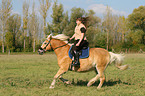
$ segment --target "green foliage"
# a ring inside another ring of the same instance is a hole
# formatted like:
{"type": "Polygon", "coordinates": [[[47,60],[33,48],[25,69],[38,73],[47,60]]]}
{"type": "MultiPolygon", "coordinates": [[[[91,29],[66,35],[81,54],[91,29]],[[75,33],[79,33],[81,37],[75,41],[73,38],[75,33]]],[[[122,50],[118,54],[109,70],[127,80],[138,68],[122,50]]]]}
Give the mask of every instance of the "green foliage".
{"type": "Polygon", "coordinates": [[[12,0],[1,0],[0,9],[0,17],[1,31],[1,35],[2,47],[2,51],[4,54],[5,50],[4,52],[5,48],[5,37],[4,39],[6,32],[6,26],[7,24],[6,23],[8,19],[11,14],[12,8],[12,0]]]}
{"type": "Polygon", "coordinates": [[[129,29],[127,25],[128,21],[127,20],[124,16],[119,16],[119,19],[117,23],[118,23],[118,27],[117,25],[118,29],[117,27],[117,32],[123,34],[121,35],[122,39],[121,37],[122,40],[122,43],[126,42],[125,41],[125,36],[127,33],[129,29]]]}
{"type": "Polygon", "coordinates": [[[12,44],[11,48],[12,46],[14,48],[13,52],[14,51],[16,50],[18,45],[18,41],[15,41],[19,39],[19,37],[18,37],[20,34],[19,30],[20,32],[21,22],[21,16],[17,14],[12,14],[14,15],[11,15],[7,21],[6,25],[7,23],[6,30],[9,32],[11,32],[6,35],[11,34],[9,35],[13,37],[9,38],[12,44]]]}
{"type": "Polygon", "coordinates": [[[64,9],[62,4],[58,4],[57,0],[55,0],[52,7],[53,12],[54,13],[50,14],[52,18],[52,22],[50,23],[51,22],[46,22],[46,19],[48,15],[48,11],[52,2],[49,0],[39,0],[40,6],[40,10],[39,10],[42,17],[42,19],[39,18],[35,12],[35,8],[33,3],[32,13],[29,14],[29,5],[25,0],[23,3],[23,21],[22,23],[21,16],[17,14],[11,14],[11,10],[12,6],[11,4],[11,0],[2,0],[2,4],[0,4],[4,6],[1,9],[0,14],[4,13],[0,18],[4,22],[0,22],[2,26],[2,30],[1,37],[0,47],[4,52],[4,47],[8,49],[10,48],[14,49],[11,51],[17,52],[25,50],[27,52],[34,51],[34,49],[38,49],[46,36],[46,34],[48,35],[52,33],[54,34],[52,35],[62,34],[62,33],[71,37],[74,33],[74,31],[76,24],[76,18],[81,17],[89,17],[86,35],[91,47],[99,47],[111,50],[113,48],[116,50],[121,50],[130,49],[138,51],[144,48],[145,42],[145,6],[139,6],[138,8],[134,9],[133,13],[128,16],[128,19],[123,16],[119,16],[113,15],[111,10],[110,7],[107,7],[105,16],[102,19],[96,16],[96,14],[93,10],[89,10],[87,11],[81,8],[78,8],[74,7],[71,9],[71,13],[69,17],[68,11],[64,12],[64,9]],[[14,41],[9,44],[8,41],[11,41],[9,40],[14,41]],[[4,46],[6,42],[7,46],[4,46]],[[41,22],[42,20],[43,18],[43,22],[41,22]],[[3,37],[5,36],[6,38],[3,37]]]}
{"type": "Polygon", "coordinates": [[[63,6],[62,4],[57,4],[57,0],[54,2],[54,4],[52,8],[53,12],[51,16],[52,18],[52,24],[49,24],[48,22],[48,27],[49,33],[53,33],[54,35],[58,34],[62,34],[63,30],[64,30],[68,23],[68,12],[64,13],[62,12],[64,11],[63,6]]]}
{"type": "Polygon", "coordinates": [[[25,38],[27,43],[26,42],[26,47],[25,52],[32,52],[33,50],[32,45],[32,41],[31,37],[27,37],[25,38]]]}
{"type": "Polygon", "coordinates": [[[95,27],[99,27],[98,26],[101,21],[101,19],[94,14],[96,13],[92,10],[88,10],[88,13],[86,13],[89,18],[88,25],[87,27],[91,26],[95,27]]]}
{"type": "MultiPolygon", "coordinates": [[[[112,50],[113,48],[115,52],[122,52],[120,51],[125,52],[126,52],[126,48],[127,50],[130,49],[132,50],[133,44],[134,43],[129,42],[125,42],[123,43],[121,42],[112,46],[112,50]]],[[[136,52],[137,52],[137,51],[136,50],[136,52]]]]}
{"type": "Polygon", "coordinates": [[[98,38],[97,37],[98,33],[99,35],[100,30],[96,30],[98,29],[92,26],[91,25],[88,29],[87,27],[87,32],[86,33],[87,39],[89,42],[89,46],[91,47],[95,47],[97,43],[98,38]]]}
{"type": "Polygon", "coordinates": [[[95,42],[94,43],[96,44],[95,47],[102,48],[106,49],[106,33],[103,33],[101,32],[97,34],[95,38],[95,42]]]}
{"type": "Polygon", "coordinates": [[[135,31],[137,29],[143,30],[144,34],[142,34],[141,40],[142,38],[141,43],[144,44],[145,44],[145,6],[141,6],[138,8],[134,9],[133,13],[128,16],[128,18],[129,24],[128,24],[130,29],[135,31]]]}
{"type": "Polygon", "coordinates": [[[26,2],[26,0],[23,2],[23,29],[27,29],[28,24],[28,20],[29,10],[29,3],[26,2]]]}
{"type": "Polygon", "coordinates": [[[14,48],[13,44],[14,40],[13,42],[13,36],[12,32],[7,32],[5,36],[6,40],[6,43],[8,51],[11,50],[12,52],[14,48]]]}
{"type": "Polygon", "coordinates": [[[141,6],[138,8],[134,9],[133,13],[128,16],[129,24],[131,29],[141,29],[145,31],[145,6],[141,6]]]}
{"type": "Polygon", "coordinates": [[[139,44],[141,44],[142,40],[142,36],[145,35],[145,34],[142,30],[138,29],[134,30],[132,30],[129,34],[128,32],[128,37],[130,40],[134,45],[139,44]]]}

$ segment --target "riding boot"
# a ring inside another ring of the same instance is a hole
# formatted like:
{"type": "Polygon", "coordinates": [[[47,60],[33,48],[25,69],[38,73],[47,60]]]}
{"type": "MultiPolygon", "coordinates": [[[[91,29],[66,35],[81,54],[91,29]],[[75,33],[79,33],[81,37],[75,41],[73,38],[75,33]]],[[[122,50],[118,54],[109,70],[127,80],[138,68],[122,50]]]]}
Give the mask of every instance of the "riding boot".
{"type": "Polygon", "coordinates": [[[76,55],[76,51],[72,51],[71,54],[73,55],[72,60],[72,64],[70,65],[74,65],[76,57],[75,53],[76,55]]]}
{"type": "Polygon", "coordinates": [[[79,66],[80,65],[79,58],[80,53],[77,51],[76,50],[75,58],[76,56],[74,66],[79,66]]]}

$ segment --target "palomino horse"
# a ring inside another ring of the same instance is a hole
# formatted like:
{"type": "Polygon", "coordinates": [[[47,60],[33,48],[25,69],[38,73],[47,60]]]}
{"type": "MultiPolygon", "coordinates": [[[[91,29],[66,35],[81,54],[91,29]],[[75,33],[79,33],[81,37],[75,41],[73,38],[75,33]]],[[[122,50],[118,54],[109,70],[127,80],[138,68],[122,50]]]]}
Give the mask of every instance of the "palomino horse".
{"type": "MultiPolygon", "coordinates": [[[[121,66],[123,60],[123,56],[121,54],[117,54],[113,53],[101,48],[90,48],[89,53],[89,57],[85,59],[80,59],[80,67],[76,70],[74,71],[79,72],[85,72],[93,70],[97,71],[98,74],[88,82],[87,86],[91,86],[98,78],[100,78],[100,82],[97,88],[101,88],[105,79],[105,77],[104,72],[108,64],[114,62],[116,67],[122,70],[124,70],[128,68],[128,65],[125,65],[121,66]]],[[[57,57],[58,63],[58,64],[60,68],[57,73],[56,75],[55,75],[50,87],[48,88],[54,88],[57,77],[58,78],[64,82],[64,83],[69,84],[70,84],[70,82],[62,77],[62,73],[63,74],[68,71],[68,70],[70,67],[72,61],[69,56],[68,54],[69,48],[70,50],[70,45],[67,43],[63,41],[68,39],[68,36],[66,36],[62,34],[55,36],[53,36],[49,35],[45,41],[43,43],[41,47],[42,48],[38,50],[39,53],[43,53],[45,51],[53,49],[57,57]]]]}

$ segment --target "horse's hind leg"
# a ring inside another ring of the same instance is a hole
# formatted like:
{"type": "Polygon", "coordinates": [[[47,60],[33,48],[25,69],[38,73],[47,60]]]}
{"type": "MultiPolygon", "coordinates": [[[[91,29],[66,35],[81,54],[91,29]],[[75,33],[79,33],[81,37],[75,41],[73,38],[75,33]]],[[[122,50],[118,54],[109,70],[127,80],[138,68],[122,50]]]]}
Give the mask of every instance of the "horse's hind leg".
{"type": "Polygon", "coordinates": [[[100,78],[100,82],[97,88],[99,89],[99,87],[100,89],[103,84],[105,80],[104,69],[103,67],[98,67],[97,69],[98,73],[94,78],[89,81],[87,85],[88,87],[95,83],[95,80],[96,82],[98,78],[100,78]]]}
{"type": "Polygon", "coordinates": [[[97,88],[99,88],[97,89],[101,88],[105,80],[105,76],[104,73],[105,67],[97,67],[98,73],[100,80],[100,82],[97,88]]]}
{"type": "Polygon", "coordinates": [[[48,88],[54,88],[56,80],[59,76],[66,72],[66,70],[60,68],[56,75],[55,75],[50,87],[48,88]]]}
{"type": "Polygon", "coordinates": [[[95,83],[95,80],[96,82],[99,77],[98,73],[94,78],[89,81],[87,85],[88,87],[95,83]]]}

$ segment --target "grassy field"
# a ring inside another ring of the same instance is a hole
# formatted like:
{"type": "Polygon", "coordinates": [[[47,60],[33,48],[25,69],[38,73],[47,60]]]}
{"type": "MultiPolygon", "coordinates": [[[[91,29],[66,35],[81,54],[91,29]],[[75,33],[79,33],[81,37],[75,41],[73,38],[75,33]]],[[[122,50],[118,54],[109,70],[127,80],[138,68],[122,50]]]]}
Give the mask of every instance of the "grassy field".
{"type": "Polygon", "coordinates": [[[108,66],[105,72],[106,78],[106,80],[102,88],[98,90],[97,88],[99,81],[98,81],[90,87],[86,86],[89,80],[95,76],[95,72],[82,73],[78,73],[72,72],[70,71],[63,75],[63,77],[72,81],[72,85],[66,85],[61,82],[61,81],[57,80],[56,85],[54,89],[49,89],[49,87],[52,81],[54,75],[55,75],[59,68],[57,64],[56,54],[52,53],[48,54],[48,53],[43,55],[31,54],[24,54],[4,55],[0,55],[0,96],[145,96],[145,54],[126,54],[126,58],[125,59],[124,64],[128,64],[130,65],[130,69],[123,71],[117,69],[113,64],[108,66]]]}

